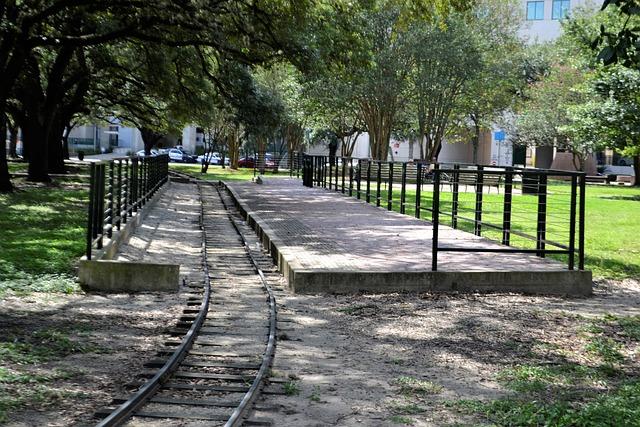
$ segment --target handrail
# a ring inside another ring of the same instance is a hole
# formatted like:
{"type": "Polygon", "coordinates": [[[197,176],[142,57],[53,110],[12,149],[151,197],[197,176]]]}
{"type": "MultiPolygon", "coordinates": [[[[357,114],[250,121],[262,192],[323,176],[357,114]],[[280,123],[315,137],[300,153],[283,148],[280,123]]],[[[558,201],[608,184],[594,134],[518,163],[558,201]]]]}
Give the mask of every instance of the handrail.
{"type": "Polygon", "coordinates": [[[128,219],[153,197],[157,190],[168,181],[168,155],[162,155],[141,157],[137,156],[125,157],[90,163],[89,167],[90,177],[89,202],[85,253],[87,260],[91,260],[93,249],[102,249],[105,237],[111,238],[114,230],[120,230],[122,224],[126,224],[128,219]]]}
{"type": "Polygon", "coordinates": [[[576,264],[580,271],[584,269],[585,199],[586,172],[506,166],[435,163],[426,161],[406,162],[387,161],[350,157],[305,155],[302,161],[303,185],[337,191],[380,206],[386,192],[387,210],[397,209],[403,214],[411,207],[416,218],[422,218],[425,211],[431,213],[432,231],[432,270],[437,271],[439,251],[476,252],[534,253],[541,258],[551,254],[567,254],[567,268],[574,271],[576,264]],[[500,247],[488,245],[484,248],[441,245],[439,234],[444,218],[452,228],[457,230],[463,222],[472,224],[473,234],[487,238],[487,230],[501,233],[499,238],[494,240],[500,247]],[[566,182],[567,192],[556,186],[549,192],[552,178],[566,182]],[[499,201],[484,194],[490,194],[492,187],[503,192],[499,201]],[[474,200],[463,199],[468,203],[466,210],[459,196],[462,192],[473,196],[474,200]],[[531,206],[522,211],[517,211],[518,203],[524,203],[531,206]],[[524,240],[535,241],[536,249],[530,249],[524,240]],[[521,217],[525,217],[526,231],[516,226],[522,227],[521,217]],[[471,213],[467,217],[459,212],[465,210],[471,213]],[[522,248],[514,243],[519,237],[522,248]],[[500,215],[502,224],[494,217],[500,215]],[[440,197],[444,192],[451,197],[440,197]],[[561,210],[552,209],[560,204],[561,210]],[[446,185],[451,191],[443,191],[446,185]],[[444,206],[450,203],[450,210],[444,206]]]}

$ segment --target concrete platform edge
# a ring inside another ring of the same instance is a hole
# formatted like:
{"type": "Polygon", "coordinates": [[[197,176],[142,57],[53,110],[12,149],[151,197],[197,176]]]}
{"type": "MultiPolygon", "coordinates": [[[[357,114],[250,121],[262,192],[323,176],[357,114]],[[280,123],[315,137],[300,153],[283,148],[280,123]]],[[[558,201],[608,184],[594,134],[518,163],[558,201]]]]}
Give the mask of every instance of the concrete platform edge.
{"type": "Polygon", "coordinates": [[[388,272],[372,271],[366,272],[314,270],[305,268],[288,256],[292,251],[285,242],[279,239],[264,219],[249,209],[247,204],[227,182],[221,181],[246,221],[255,231],[288,283],[292,291],[305,294],[324,293],[351,294],[365,292],[387,293],[392,292],[434,292],[451,293],[455,292],[470,293],[488,293],[492,292],[578,296],[587,296],[592,294],[592,275],[591,271],[479,271],[392,271],[388,272]]]}
{"type": "Polygon", "coordinates": [[[157,202],[164,194],[171,184],[167,181],[141,209],[128,219],[127,223],[122,225],[120,230],[114,230],[112,237],[103,247],[103,249],[94,251],[92,260],[87,260],[85,255],[81,258],[78,271],[78,281],[91,290],[111,292],[167,291],[176,291],[179,286],[179,265],[172,265],[122,261],[113,261],[121,245],[125,243],[140,225],[157,202]],[[135,272],[140,270],[140,274],[135,272]]]}

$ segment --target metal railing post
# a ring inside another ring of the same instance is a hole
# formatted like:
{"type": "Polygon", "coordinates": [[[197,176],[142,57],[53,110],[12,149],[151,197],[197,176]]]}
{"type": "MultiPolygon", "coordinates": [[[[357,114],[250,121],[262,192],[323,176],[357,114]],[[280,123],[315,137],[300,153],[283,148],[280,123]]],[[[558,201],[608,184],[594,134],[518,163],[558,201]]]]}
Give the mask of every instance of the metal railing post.
{"type": "Polygon", "coordinates": [[[95,163],[91,162],[89,167],[90,171],[90,184],[89,195],[88,218],[86,238],[86,254],[87,260],[91,260],[92,252],[92,248],[94,228],[94,219],[96,183],[96,168],[95,163]]]}
{"type": "Polygon", "coordinates": [[[502,230],[503,228],[502,244],[508,246],[510,245],[511,223],[512,201],[513,168],[507,166],[506,170],[507,172],[505,176],[505,189],[503,207],[503,221],[502,230]]]}
{"type": "Polygon", "coordinates": [[[484,168],[482,166],[478,166],[477,170],[476,183],[476,190],[475,213],[474,230],[474,234],[481,237],[482,223],[482,216],[483,194],[483,185],[484,177],[482,172],[484,168]]]}
{"type": "Polygon", "coordinates": [[[138,211],[139,204],[138,201],[139,184],[138,175],[138,157],[132,159],[131,170],[131,175],[132,179],[131,186],[131,199],[132,213],[138,211]]]}
{"type": "Polygon", "coordinates": [[[147,159],[144,161],[145,167],[145,188],[144,205],[150,198],[152,173],[151,167],[152,163],[151,159],[147,159]]]}
{"type": "Polygon", "coordinates": [[[570,270],[574,270],[575,266],[575,243],[576,221],[576,213],[577,191],[577,176],[573,175],[571,178],[571,195],[570,204],[569,237],[569,245],[568,268],[570,270]]]}
{"type": "Polygon", "coordinates": [[[345,192],[346,165],[345,162],[346,158],[342,157],[341,160],[342,178],[341,193],[344,194],[345,192]]]}
{"type": "Polygon", "coordinates": [[[124,203],[124,210],[125,214],[123,220],[125,224],[127,221],[127,217],[131,216],[130,208],[131,204],[130,202],[131,198],[131,170],[129,162],[129,159],[125,159],[125,178],[126,182],[125,186],[124,203]]]}
{"type": "Polygon", "coordinates": [[[107,209],[108,215],[108,228],[107,235],[110,239],[112,237],[114,220],[114,162],[109,160],[109,170],[108,193],[108,205],[107,209]]]}
{"type": "Polygon", "coordinates": [[[585,239],[585,207],[586,199],[585,201],[586,193],[586,174],[580,174],[580,188],[579,211],[579,269],[584,271],[585,257],[584,245],[585,239]]]}
{"type": "Polygon", "coordinates": [[[356,196],[358,200],[361,199],[361,189],[362,169],[362,159],[358,159],[358,167],[356,177],[356,196]]]}
{"type": "Polygon", "coordinates": [[[367,160],[367,164],[366,185],[366,202],[370,204],[370,190],[371,170],[371,160],[367,160]]]}
{"type": "Polygon", "coordinates": [[[400,209],[400,213],[404,214],[405,212],[406,190],[406,183],[407,165],[406,163],[402,163],[402,167],[401,188],[400,209]]]}
{"type": "Polygon", "coordinates": [[[390,212],[393,208],[393,182],[394,166],[393,162],[388,162],[389,173],[388,182],[388,186],[387,203],[387,207],[390,212]]]}
{"type": "Polygon", "coordinates": [[[335,169],[335,185],[334,190],[337,191],[338,191],[339,183],[339,174],[338,161],[338,157],[336,156],[334,156],[334,166],[333,166],[335,169]]]}
{"type": "Polygon", "coordinates": [[[538,251],[537,255],[543,258],[545,257],[546,239],[546,223],[547,201],[547,176],[544,174],[540,174],[539,178],[538,197],[537,233],[537,247],[538,251]]]}
{"type": "Polygon", "coordinates": [[[378,160],[377,163],[377,177],[376,198],[376,205],[378,208],[381,204],[381,183],[382,179],[381,174],[381,166],[382,162],[378,160]]]}
{"type": "Polygon", "coordinates": [[[460,165],[456,163],[453,167],[454,171],[452,179],[453,179],[452,209],[451,216],[452,214],[452,228],[457,230],[458,220],[459,198],[459,181],[460,173],[458,172],[460,169],[460,165]]]}
{"type": "Polygon", "coordinates": [[[98,203],[98,207],[97,211],[98,219],[97,224],[98,226],[96,231],[98,234],[97,249],[103,249],[104,227],[104,221],[105,199],[105,166],[102,162],[98,167],[98,196],[99,194],[98,203]]]}
{"type": "Polygon", "coordinates": [[[323,188],[327,189],[327,158],[326,156],[322,156],[322,164],[321,166],[322,174],[323,188]]]}
{"type": "Polygon", "coordinates": [[[434,184],[433,197],[432,218],[432,271],[437,271],[438,257],[439,233],[439,213],[440,193],[439,189],[440,185],[440,173],[438,169],[438,164],[435,163],[433,172],[434,174],[434,184]]]}
{"type": "Polygon", "coordinates": [[[117,210],[118,214],[116,224],[118,230],[120,230],[122,221],[122,195],[123,191],[122,172],[122,159],[118,160],[117,175],[117,210]]]}
{"type": "Polygon", "coordinates": [[[350,197],[353,196],[353,185],[354,175],[353,158],[350,158],[349,163],[349,192],[348,192],[350,197]]]}
{"type": "Polygon", "coordinates": [[[416,166],[416,189],[415,212],[415,217],[420,219],[421,213],[421,197],[422,175],[422,164],[418,163],[416,166]]]}

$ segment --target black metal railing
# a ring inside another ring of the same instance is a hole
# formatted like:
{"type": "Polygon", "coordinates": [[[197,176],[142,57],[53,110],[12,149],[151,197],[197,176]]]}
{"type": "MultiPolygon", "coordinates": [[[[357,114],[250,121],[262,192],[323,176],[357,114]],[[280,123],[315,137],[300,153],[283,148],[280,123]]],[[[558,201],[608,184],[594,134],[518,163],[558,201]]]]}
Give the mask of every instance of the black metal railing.
{"type": "Polygon", "coordinates": [[[432,241],[432,270],[437,272],[439,252],[530,253],[543,258],[549,256],[565,258],[569,270],[584,269],[585,199],[586,174],[582,172],[457,164],[436,164],[424,162],[392,162],[363,159],[321,156],[304,156],[303,161],[303,185],[310,187],[316,186],[343,193],[387,209],[429,220],[433,224],[432,241]],[[459,229],[468,233],[451,232],[459,229]]]}
{"type": "Polygon", "coordinates": [[[253,166],[255,177],[259,174],[265,174],[288,173],[290,177],[295,177],[299,178],[302,167],[302,159],[305,154],[298,152],[286,153],[282,155],[276,155],[269,153],[264,153],[261,155],[258,153],[254,153],[253,157],[248,157],[249,161],[253,166]]]}
{"type": "Polygon", "coordinates": [[[111,238],[115,230],[120,230],[121,226],[147,203],[155,193],[168,179],[168,154],[155,156],[119,158],[90,164],[90,183],[88,217],[86,244],[86,259],[91,260],[93,249],[102,249],[104,244],[104,238],[111,238]]]}

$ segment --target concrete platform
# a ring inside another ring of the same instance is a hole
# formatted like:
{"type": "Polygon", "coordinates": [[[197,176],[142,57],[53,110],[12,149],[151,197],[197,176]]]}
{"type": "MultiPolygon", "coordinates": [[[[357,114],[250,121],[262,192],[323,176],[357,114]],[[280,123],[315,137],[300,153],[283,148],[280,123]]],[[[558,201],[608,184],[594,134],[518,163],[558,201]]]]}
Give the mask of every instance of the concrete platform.
{"type": "MultiPolygon", "coordinates": [[[[271,178],[260,185],[253,183],[225,183],[249,223],[256,231],[295,292],[308,293],[326,292],[335,293],[418,291],[455,292],[510,292],[576,295],[589,295],[593,289],[591,271],[569,271],[563,263],[526,254],[440,252],[437,272],[431,271],[431,245],[432,227],[430,223],[370,205],[360,200],[327,190],[303,187],[300,180],[271,178]]],[[[442,225],[439,231],[441,239],[449,245],[470,245],[480,247],[501,247],[497,243],[442,225]]]]}
{"type": "Polygon", "coordinates": [[[91,261],[81,260],[78,273],[80,282],[90,290],[105,292],[175,292],[179,290],[179,283],[200,280],[202,264],[202,236],[200,226],[200,201],[197,187],[192,184],[172,183],[163,185],[163,191],[156,194],[152,203],[148,203],[140,213],[128,222],[127,227],[115,240],[108,250],[94,253],[94,257],[91,261]]]}

